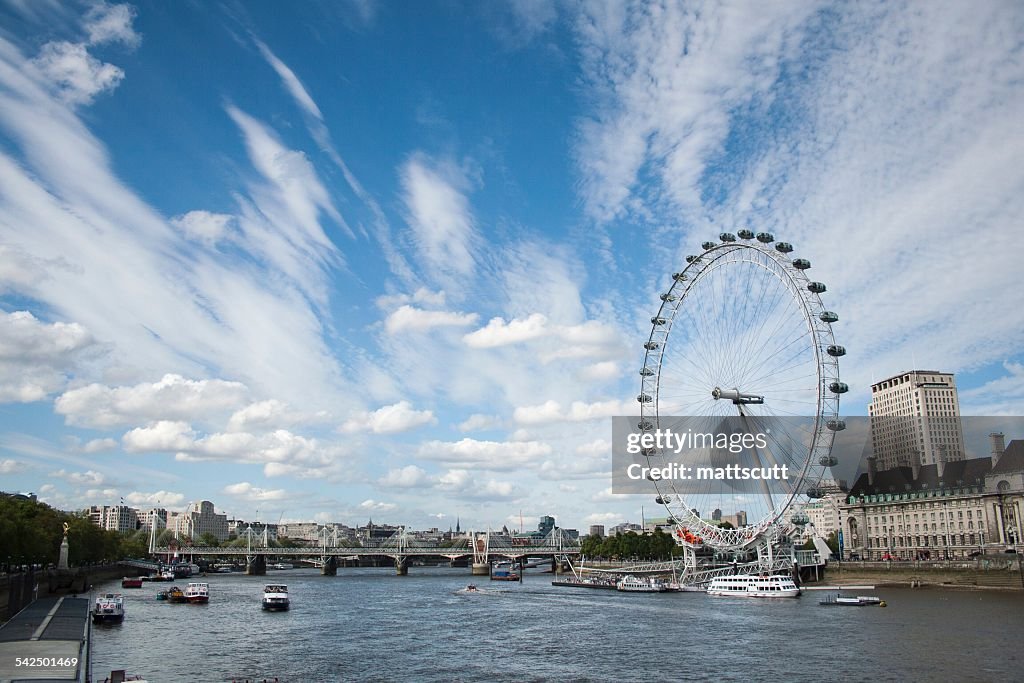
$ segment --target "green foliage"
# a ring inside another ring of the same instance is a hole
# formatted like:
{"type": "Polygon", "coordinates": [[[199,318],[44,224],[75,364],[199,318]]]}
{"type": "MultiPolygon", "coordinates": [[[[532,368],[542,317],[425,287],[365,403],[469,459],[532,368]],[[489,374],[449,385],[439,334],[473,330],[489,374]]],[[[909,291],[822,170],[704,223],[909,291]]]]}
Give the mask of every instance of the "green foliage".
{"type": "Polygon", "coordinates": [[[198,545],[205,547],[218,547],[220,543],[216,536],[209,532],[205,532],[198,538],[198,545]]]}
{"type": "Polygon", "coordinates": [[[144,557],[148,552],[148,535],[144,532],[119,533],[102,529],[95,525],[82,513],[66,513],[39,502],[0,495],[0,563],[16,565],[27,564],[57,564],[63,533],[63,524],[68,523],[69,562],[71,566],[115,560],[130,557],[144,557]]]}
{"type": "Polygon", "coordinates": [[[635,558],[641,560],[665,560],[678,553],[678,547],[671,535],[657,529],[653,534],[638,535],[633,531],[604,538],[596,536],[585,536],[581,542],[581,549],[583,554],[588,557],[603,557],[623,560],[635,558]]]}

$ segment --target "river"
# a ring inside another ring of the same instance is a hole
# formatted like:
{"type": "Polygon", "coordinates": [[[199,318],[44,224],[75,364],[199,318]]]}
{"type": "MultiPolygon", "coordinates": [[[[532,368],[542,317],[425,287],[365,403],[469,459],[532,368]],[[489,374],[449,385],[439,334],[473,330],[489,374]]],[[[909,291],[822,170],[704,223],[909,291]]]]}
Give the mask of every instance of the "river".
{"type": "Polygon", "coordinates": [[[340,569],[337,577],[323,577],[314,569],[271,571],[265,578],[222,573],[199,579],[210,583],[211,599],[208,605],[171,604],[154,599],[167,583],[146,583],[142,589],[121,589],[117,581],[95,587],[126,594],[126,617],[122,625],[94,628],[93,679],[101,681],[113,668],[147,676],[149,683],[208,682],[278,679],[283,682],[358,681],[810,681],[817,680],[926,681],[1024,680],[1024,593],[923,589],[878,589],[851,593],[881,595],[888,607],[822,607],[817,603],[826,594],[810,590],[798,599],[768,600],[710,597],[700,593],[642,594],[551,586],[551,574],[528,573],[522,583],[491,582],[485,577],[471,577],[466,569],[414,567],[402,578],[388,569],[340,569]],[[261,611],[262,586],[270,581],[289,584],[292,610],[270,613],[261,611]],[[472,580],[483,590],[479,594],[459,592],[472,580]]]}

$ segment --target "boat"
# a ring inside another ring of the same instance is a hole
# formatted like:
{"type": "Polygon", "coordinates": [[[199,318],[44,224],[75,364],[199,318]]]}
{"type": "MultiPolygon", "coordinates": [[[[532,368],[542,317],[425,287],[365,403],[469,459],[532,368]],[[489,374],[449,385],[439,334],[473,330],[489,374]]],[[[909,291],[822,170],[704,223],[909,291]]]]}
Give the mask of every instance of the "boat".
{"type": "Polygon", "coordinates": [[[711,582],[706,591],[708,595],[769,598],[794,598],[800,595],[801,591],[796,585],[791,576],[778,574],[750,575],[739,575],[733,575],[716,577],[711,582]]]}
{"type": "Polygon", "coordinates": [[[505,562],[500,563],[495,563],[492,568],[490,576],[491,580],[506,581],[519,581],[521,577],[520,572],[513,563],[505,562]]]}
{"type": "Polygon", "coordinates": [[[819,604],[825,606],[861,606],[876,605],[883,606],[886,604],[881,599],[875,596],[845,596],[837,594],[827,596],[825,600],[820,601],[819,604]]]}
{"type": "Polygon", "coordinates": [[[141,577],[123,577],[121,584],[122,588],[142,588],[143,580],[141,577]]]}
{"type": "Polygon", "coordinates": [[[287,585],[282,584],[266,584],[262,600],[262,606],[263,610],[272,611],[278,610],[282,611],[290,609],[290,602],[287,585]]]}
{"type": "Polygon", "coordinates": [[[480,590],[473,584],[469,584],[464,590],[467,592],[477,592],[480,590]]]}
{"type": "Polygon", "coordinates": [[[123,621],[124,615],[124,599],[122,595],[117,593],[107,593],[97,597],[95,600],[92,615],[92,619],[93,623],[119,623],[123,621]]]}
{"type": "Polygon", "coordinates": [[[290,563],[279,562],[271,565],[270,564],[268,568],[276,570],[284,570],[293,569],[294,565],[290,563]]]}
{"type": "Polygon", "coordinates": [[[616,590],[624,592],[648,592],[653,593],[665,591],[665,587],[653,578],[642,578],[628,575],[620,579],[616,584],[616,590]]]}
{"type": "Polygon", "coordinates": [[[167,601],[171,603],[186,603],[186,598],[185,594],[179,586],[171,586],[167,591],[167,601]]]}
{"type": "Polygon", "coordinates": [[[185,601],[191,604],[201,604],[209,602],[209,584],[200,582],[189,582],[184,592],[185,601]]]}
{"type": "Polygon", "coordinates": [[[617,581],[611,578],[605,577],[595,577],[582,578],[570,577],[558,579],[552,581],[552,586],[561,586],[585,588],[613,590],[617,589],[617,581]]]}

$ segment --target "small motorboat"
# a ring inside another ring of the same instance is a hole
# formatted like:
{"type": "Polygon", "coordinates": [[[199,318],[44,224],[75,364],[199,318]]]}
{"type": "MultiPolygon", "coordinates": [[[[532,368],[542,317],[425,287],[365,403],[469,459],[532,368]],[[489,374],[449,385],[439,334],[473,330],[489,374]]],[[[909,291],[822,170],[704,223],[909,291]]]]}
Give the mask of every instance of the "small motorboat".
{"type": "Polygon", "coordinates": [[[167,601],[171,603],[186,603],[186,597],[182,589],[176,586],[171,586],[167,591],[167,601]]]}
{"type": "Polygon", "coordinates": [[[107,593],[97,597],[94,603],[92,614],[92,621],[97,624],[102,623],[119,623],[123,621],[124,615],[124,599],[121,594],[113,593],[107,593]]]}

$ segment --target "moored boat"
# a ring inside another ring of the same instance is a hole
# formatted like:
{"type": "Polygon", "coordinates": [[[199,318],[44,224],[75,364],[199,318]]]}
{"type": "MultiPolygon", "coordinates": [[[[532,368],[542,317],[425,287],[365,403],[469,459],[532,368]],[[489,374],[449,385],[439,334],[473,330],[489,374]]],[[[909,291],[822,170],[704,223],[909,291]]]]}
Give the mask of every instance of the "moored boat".
{"type": "Polygon", "coordinates": [[[513,563],[507,562],[502,562],[493,564],[490,575],[491,580],[504,581],[519,581],[521,577],[519,571],[513,563]]]}
{"type": "Polygon", "coordinates": [[[120,623],[124,617],[124,599],[121,594],[111,593],[107,593],[97,597],[95,600],[92,615],[93,623],[120,623]]]}
{"type": "Polygon", "coordinates": [[[184,592],[185,601],[191,604],[201,604],[209,602],[209,584],[201,582],[189,582],[184,592]]]}
{"type": "Polygon", "coordinates": [[[879,605],[884,606],[885,603],[880,598],[873,596],[845,596],[837,594],[827,596],[825,600],[820,601],[819,604],[825,606],[858,606],[879,605]]]}
{"type": "Polygon", "coordinates": [[[290,600],[287,586],[283,584],[267,584],[264,589],[262,601],[262,609],[269,611],[283,611],[290,609],[290,600]]]}
{"type": "Polygon", "coordinates": [[[121,582],[122,588],[141,588],[144,580],[140,577],[124,577],[121,582]]]}
{"type": "Polygon", "coordinates": [[[766,574],[764,575],[734,575],[715,577],[707,588],[707,595],[770,598],[791,598],[798,597],[801,592],[789,575],[766,574]]]}
{"type": "Polygon", "coordinates": [[[624,592],[647,592],[651,593],[664,592],[666,588],[653,578],[642,578],[630,575],[627,575],[618,581],[616,585],[616,590],[624,592]]]}

